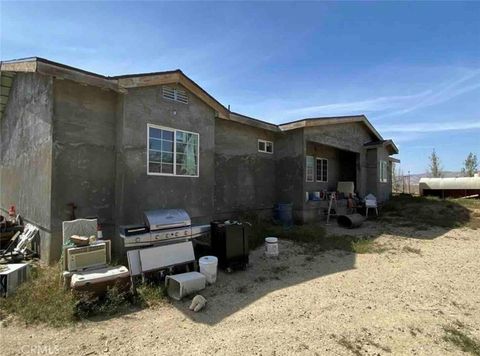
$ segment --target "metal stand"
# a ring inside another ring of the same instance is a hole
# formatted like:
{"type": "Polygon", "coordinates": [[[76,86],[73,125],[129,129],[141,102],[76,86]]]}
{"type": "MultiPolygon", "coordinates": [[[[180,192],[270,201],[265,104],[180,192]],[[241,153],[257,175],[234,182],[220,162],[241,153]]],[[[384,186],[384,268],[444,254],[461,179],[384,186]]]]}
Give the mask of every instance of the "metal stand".
{"type": "Polygon", "coordinates": [[[338,203],[336,197],[336,193],[332,193],[331,196],[328,208],[327,216],[327,220],[326,225],[329,225],[330,216],[332,215],[331,212],[331,210],[334,203],[335,205],[335,211],[337,214],[338,208],[338,203]]]}

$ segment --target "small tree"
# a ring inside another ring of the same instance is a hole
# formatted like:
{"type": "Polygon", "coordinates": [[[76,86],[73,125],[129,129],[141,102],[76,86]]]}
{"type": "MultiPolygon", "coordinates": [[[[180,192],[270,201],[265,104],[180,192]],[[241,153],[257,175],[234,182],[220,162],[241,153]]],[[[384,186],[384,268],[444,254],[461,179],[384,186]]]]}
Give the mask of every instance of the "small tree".
{"type": "Polygon", "coordinates": [[[403,172],[400,167],[395,164],[393,164],[392,171],[392,181],[393,185],[392,190],[397,193],[399,193],[402,191],[403,177],[403,172]]]}
{"type": "Polygon", "coordinates": [[[431,156],[429,156],[430,165],[429,166],[429,171],[431,176],[435,178],[442,177],[442,169],[440,159],[437,155],[435,151],[435,149],[433,149],[431,156]]]}
{"type": "Polygon", "coordinates": [[[478,168],[478,163],[477,156],[471,152],[470,152],[465,161],[464,162],[464,167],[462,168],[462,172],[465,176],[469,177],[473,177],[476,172],[477,172],[478,168]]]}

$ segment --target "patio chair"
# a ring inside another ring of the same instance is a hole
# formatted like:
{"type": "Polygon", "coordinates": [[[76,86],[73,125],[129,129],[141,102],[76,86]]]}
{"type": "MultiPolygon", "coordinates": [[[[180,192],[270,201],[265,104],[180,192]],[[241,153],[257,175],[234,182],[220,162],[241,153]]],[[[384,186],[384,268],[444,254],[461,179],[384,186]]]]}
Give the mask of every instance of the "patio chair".
{"type": "Polygon", "coordinates": [[[366,217],[368,217],[368,214],[369,208],[375,209],[376,215],[377,217],[378,215],[378,207],[377,200],[375,196],[371,194],[368,194],[365,198],[366,217]]]}

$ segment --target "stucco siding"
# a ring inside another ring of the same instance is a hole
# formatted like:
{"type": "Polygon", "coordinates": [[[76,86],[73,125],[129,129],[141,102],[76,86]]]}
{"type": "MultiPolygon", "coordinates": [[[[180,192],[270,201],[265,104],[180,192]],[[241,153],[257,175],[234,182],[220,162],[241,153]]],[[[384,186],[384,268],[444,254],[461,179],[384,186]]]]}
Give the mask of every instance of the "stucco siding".
{"type": "Polygon", "coordinates": [[[0,205],[4,211],[11,205],[16,205],[17,211],[25,220],[38,226],[40,230],[40,245],[42,258],[46,261],[50,261],[51,215],[51,190],[52,154],[52,128],[53,98],[52,79],[38,74],[24,74],[20,73],[15,76],[9,95],[9,99],[4,113],[0,122],[0,205]]]}
{"type": "MultiPolygon", "coordinates": [[[[61,238],[62,221],[70,219],[69,203],[74,203],[77,207],[75,213],[77,217],[97,217],[103,228],[106,237],[110,237],[113,232],[115,176],[115,116],[117,96],[114,92],[88,86],[83,86],[68,80],[54,80],[54,128],[53,132],[54,150],[53,174],[52,179],[52,230],[55,238],[60,244],[61,238]]],[[[60,246],[54,250],[60,252],[60,246]]]]}
{"type": "Polygon", "coordinates": [[[183,208],[189,213],[193,221],[202,222],[209,222],[213,215],[214,190],[215,178],[214,165],[215,143],[215,115],[214,110],[188,91],[189,103],[185,104],[163,98],[161,85],[141,88],[131,89],[128,94],[123,96],[122,102],[118,104],[117,141],[116,200],[117,204],[116,208],[117,224],[128,224],[142,221],[142,214],[144,210],[163,208],[183,208]],[[147,174],[147,124],[152,124],[170,128],[194,132],[199,134],[199,177],[160,176],[147,174]]]}
{"type": "Polygon", "coordinates": [[[227,216],[247,211],[254,211],[259,214],[269,215],[275,202],[275,183],[276,178],[275,169],[275,156],[277,148],[275,142],[275,134],[269,131],[244,125],[234,122],[217,119],[215,131],[215,212],[217,216],[227,216]],[[258,139],[274,142],[274,150],[272,154],[258,151],[258,139]]]}

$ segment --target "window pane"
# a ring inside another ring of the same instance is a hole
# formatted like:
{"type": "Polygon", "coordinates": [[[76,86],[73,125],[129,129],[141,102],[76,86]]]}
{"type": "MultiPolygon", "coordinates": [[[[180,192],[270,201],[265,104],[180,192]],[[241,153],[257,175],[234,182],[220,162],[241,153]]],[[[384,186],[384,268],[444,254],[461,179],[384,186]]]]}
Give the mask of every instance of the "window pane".
{"type": "Polygon", "coordinates": [[[150,162],[161,162],[161,153],[157,151],[154,151],[150,150],[149,153],[149,158],[150,162]]]}
{"type": "Polygon", "coordinates": [[[176,134],[176,142],[179,143],[183,143],[187,142],[187,134],[181,131],[177,131],[176,134]]]}
{"type": "Polygon", "coordinates": [[[162,163],[161,168],[161,172],[164,173],[169,174],[173,174],[173,164],[168,164],[162,163]]]}
{"type": "Polygon", "coordinates": [[[270,153],[274,152],[273,151],[273,143],[271,142],[267,142],[266,145],[266,151],[270,153]]]}
{"type": "Polygon", "coordinates": [[[161,140],[162,144],[161,146],[162,151],[167,152],[173,152],[173,142],[169,141],[161,140]]]}
{"type": "Polygon", "coordinates": [[[264,151],[266,150],[265,146],[265,142],[261,141],[258,142],[259,151],[265,152],[264,151]]]}
{"type": "Polygon", "coordinates": [[[314,168],[315,162],[313,157],[311,156],[306,156],[306,180],[310,182],[314,180],[314,168]]]}
{"type": "Polygon", "coordinates": [[[160,139],[161,138],[161,134],[162,130],[155,128],[150,127],[149,132],[149,136],[152,138],[156,138],[160,139]]]}
{"type": "Polygon", "coordinates": [[[162,139],[170,141],[173,141],[174,136],[174,132],[173,131],[163,130],[162,131],[162,139]]]}
{"type": "Polygon", "coordinates": [[[160,152],[161,148],[161,143],[162,141],[154,139],[150,139],[149,144],[149,149],[159,150],[160,152]]]}
{"type": "Polygon", "coordinates": [[[173,164],[173,153],[166,152],[162,152],[161,157],[162,164],[163,163],[168,163],[173,164]]]}
{"type": "Polygon", "coordinates": [[[152,173],[160,173],[161,171],[161,165],[157,163],[150,163],[149,166],[149,172],[152,173]]]}

